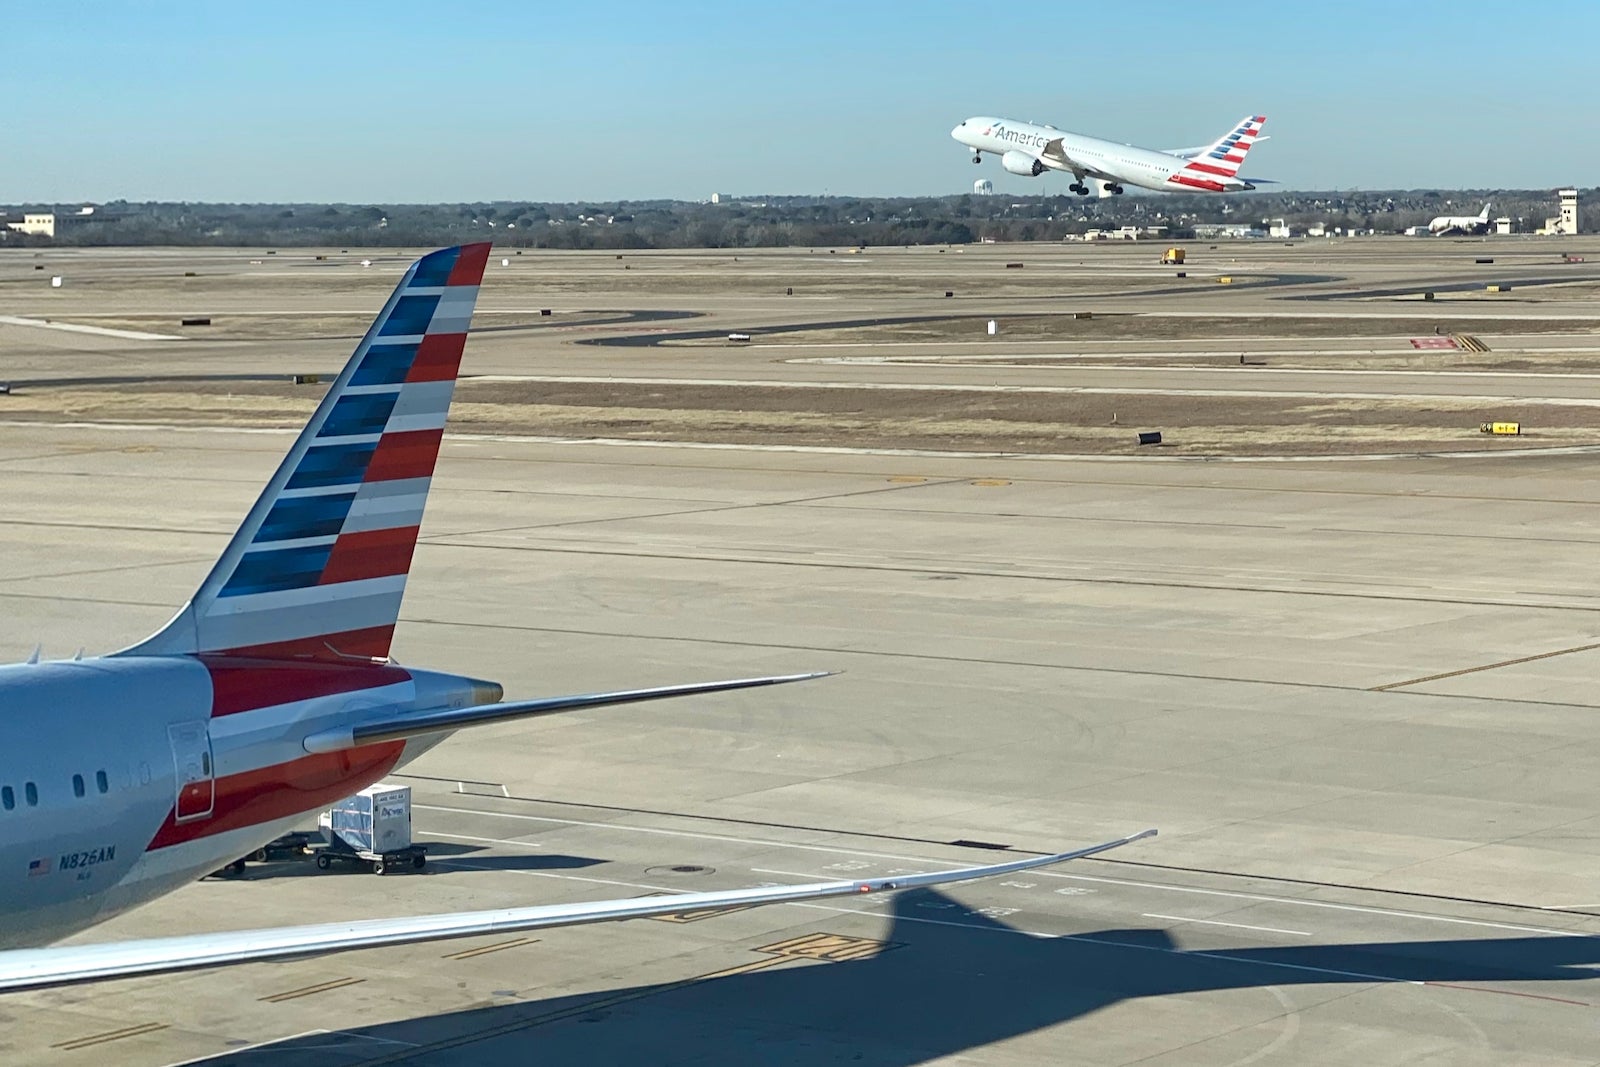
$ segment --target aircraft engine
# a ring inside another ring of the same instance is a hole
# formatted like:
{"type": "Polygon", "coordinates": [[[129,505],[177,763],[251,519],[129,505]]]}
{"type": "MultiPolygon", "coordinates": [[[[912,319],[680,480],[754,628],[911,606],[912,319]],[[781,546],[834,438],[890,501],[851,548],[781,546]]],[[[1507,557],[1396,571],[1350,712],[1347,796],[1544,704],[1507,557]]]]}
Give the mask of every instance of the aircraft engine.
{"type": "Polygon", "coordinates": [[[1023,176],[1037,177],[1047,169],[1044,163],[1032,155],[1021,151],[1014,150],[1005,152],[1001,158],[1002,167],[1010,173],[1023,176]]]}

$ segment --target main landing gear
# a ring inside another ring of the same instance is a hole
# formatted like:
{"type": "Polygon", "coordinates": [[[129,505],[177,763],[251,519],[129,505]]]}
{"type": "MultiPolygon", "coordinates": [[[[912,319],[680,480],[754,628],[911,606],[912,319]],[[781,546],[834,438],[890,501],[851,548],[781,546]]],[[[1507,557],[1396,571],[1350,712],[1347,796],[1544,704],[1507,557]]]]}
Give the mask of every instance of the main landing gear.
{"type": "Polygon", "coordinates": [[[1114,195],[1122,195],[1125,191],[1124,187],[1117,185],[1109,185],[1109,191],[1114,195]]]}
{"type": "Polygon", "coordinates": [[[1069,186],[1069,190],[1081,196],[1085,196],[1089,195],[1089,190],[1080,180],[1069,186]]]}

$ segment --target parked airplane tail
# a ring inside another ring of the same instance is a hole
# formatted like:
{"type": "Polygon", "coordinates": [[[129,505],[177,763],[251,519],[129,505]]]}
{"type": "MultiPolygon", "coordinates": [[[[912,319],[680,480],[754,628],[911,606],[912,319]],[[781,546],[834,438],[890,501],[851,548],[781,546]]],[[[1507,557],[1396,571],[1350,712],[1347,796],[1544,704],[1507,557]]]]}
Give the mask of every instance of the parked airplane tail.
{"type": "Polygon", "coordinates": [[[1492,204],[1492,202],[1485,204],[1478,217],[1478,221],[1486,223],[1489,219],[1489,214],[1492,204]]]}
{"type": "Polygon", "coordinates": [[[1266,120],[1264,116],[1257,115],[1243,119],[1228,133],[1208,147],[1191,157],[1185,170],[1230,179],[1236,177],[1251,146],[1259,139],[1263,139],[1260,132],[1266,120]]]}
{"type": "Polygon", "coordinates": [[[412,264],[197,592],[166,627],[121,655],[205,653],[329,661],[387,659],[467,332],[491,245],[482,243],[432,252],[412,264]]]}

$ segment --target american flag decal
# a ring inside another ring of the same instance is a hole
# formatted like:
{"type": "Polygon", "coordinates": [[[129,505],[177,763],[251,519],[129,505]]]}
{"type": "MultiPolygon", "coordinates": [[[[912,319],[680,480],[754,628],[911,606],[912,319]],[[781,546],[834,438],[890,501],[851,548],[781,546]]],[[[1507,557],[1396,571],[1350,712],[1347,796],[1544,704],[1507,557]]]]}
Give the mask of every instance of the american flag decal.
{"type": "Polygon", "coordinates": [[[28,865],[28,873],[29,877],[36,877],[46,875],[51,872],[52,866],[50,858],[39,858],[30,861],[28,865]]]}

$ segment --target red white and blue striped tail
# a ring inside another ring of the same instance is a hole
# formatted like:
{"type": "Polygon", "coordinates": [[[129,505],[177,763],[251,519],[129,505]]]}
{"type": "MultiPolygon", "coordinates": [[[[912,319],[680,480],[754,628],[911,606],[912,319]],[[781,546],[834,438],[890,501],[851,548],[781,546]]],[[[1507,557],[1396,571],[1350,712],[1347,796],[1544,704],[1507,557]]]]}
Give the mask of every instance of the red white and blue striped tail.
{"type": "Polygon", "coordinates": [[[1251,146],[1261,137],[1261,126],[1266,125],[1267,115],[1253,115],[1239,119],[1237,125],[1211,145],[1189,157],[1189,163],[1167,180],[1177,185],[1219,192],[1239,185],[1238,170],[1243,164],[1251,146]]]}
{"type": "Polygon", "coordinates": [[[212,570],[188,604],[163,630],[122,654],[223,654],[260,658],[347,662],[387,659],[466,338],[490,247],[485,243],[433,251],[411,266],[212,570]]]}

